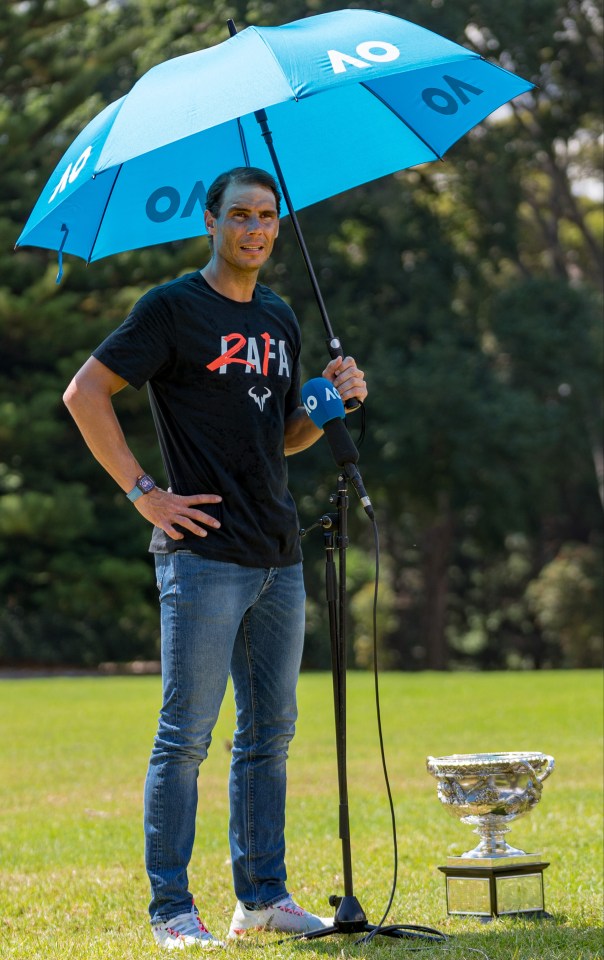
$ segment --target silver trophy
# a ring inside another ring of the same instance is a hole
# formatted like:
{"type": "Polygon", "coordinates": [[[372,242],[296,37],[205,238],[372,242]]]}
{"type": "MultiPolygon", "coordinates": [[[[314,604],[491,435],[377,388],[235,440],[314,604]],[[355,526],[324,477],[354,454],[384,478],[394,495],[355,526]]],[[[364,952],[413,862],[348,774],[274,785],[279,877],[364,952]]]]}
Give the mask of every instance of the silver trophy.
{"type": "Polygon", "coordinates": [[[477,915],[487,918],[504,914],[529,913],[545,917],[543,891],[543,871],[548,864],[542,862],[539,854],[529,854],[508,844],[504,838],[513,821],[527,814],[540,800],[544,781],[554,769],[554,758],[541,753],[515,752],[503,753],[455,755],[427,759],[427,770],[437,779],[439,800],[453,816],[473,826],[481,841],[473,848],[459,857],[449,857],[445,866],[439,868],[446,874],[448,913],[477,915]]]}

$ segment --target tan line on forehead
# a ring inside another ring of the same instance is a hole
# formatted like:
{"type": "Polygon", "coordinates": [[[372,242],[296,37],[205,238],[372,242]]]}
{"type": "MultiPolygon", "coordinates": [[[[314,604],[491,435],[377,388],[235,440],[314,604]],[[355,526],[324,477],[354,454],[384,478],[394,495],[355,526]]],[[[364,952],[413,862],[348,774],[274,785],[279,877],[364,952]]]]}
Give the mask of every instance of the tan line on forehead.
{"type": "Polygon", "coordinates": [[[263,212],[268,211],[277,213],[276,204],[264,203],[263,202],[256,204],[243,201],[236,201],[229,203],[227,208],[229,211],[236,210],[240,210],[244,212],[248,212],[256,208],[260,209],[263,212]]]}

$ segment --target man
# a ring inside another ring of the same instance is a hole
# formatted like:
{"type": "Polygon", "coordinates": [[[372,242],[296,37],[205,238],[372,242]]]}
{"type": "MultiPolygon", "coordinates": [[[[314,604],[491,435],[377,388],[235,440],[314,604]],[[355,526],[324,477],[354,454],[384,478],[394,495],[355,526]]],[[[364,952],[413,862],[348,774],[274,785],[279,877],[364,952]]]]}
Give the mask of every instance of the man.
{"type": "MultiPolygon", "coordinates": [[[[63,398],[95,457],[117,482],[142,516],[154,525],[150,549],[154,553],[161,604],[163,703],[145,787],[146,862],[152,893],[150,916],[156,942],[167,949],[217,943],[200,918],[188,888],[187,868],[193,850],[199,764],[205,759],[230,672],[233,680],[237,717],[230,777],[230,848],[237,903],[228,935],[235,938],[260,927],[302,933],[329,923],[297,906],[285,888],[285,762],[296,719],[296,686],[302,652],[305,602],[296,510],[287,488],[285,456],[306,449],[321,435],[300,405],[300,333],[293,311],[268,288],[257,283],[258,272],[269,257],[279,230],[279,190],[272,176],[256,168],[237,168],[219,177],[208,190],[205,222],[212,249],[211,261],[202,269],[149,291],[74,377],[63,398]],[[146,382],[169,486],[161,490],[129,449],[114,412],[111,397],[129,383],[140,389],[146,382]]],[[[352,358],[337,358],[322,371],[345,399],[367,396],[364,376],[352,358]]]]}

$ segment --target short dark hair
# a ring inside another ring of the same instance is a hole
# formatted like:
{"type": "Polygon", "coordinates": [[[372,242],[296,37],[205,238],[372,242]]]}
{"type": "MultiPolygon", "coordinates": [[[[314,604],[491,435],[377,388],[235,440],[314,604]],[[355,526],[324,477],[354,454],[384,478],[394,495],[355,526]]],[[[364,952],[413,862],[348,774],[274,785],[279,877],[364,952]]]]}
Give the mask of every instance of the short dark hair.
{"type": "Polygon", "coordinates": [[[218,217],[225,191],[231,183],[238,183],[250,185],[259,185],[273,191],[278,215],[280,214],[281,196],[278,184],[273,176],[265,170],[255,167],[236,167],[219,175],[210,186],[207,192],[205,205],[213,217],[218,217]]]}

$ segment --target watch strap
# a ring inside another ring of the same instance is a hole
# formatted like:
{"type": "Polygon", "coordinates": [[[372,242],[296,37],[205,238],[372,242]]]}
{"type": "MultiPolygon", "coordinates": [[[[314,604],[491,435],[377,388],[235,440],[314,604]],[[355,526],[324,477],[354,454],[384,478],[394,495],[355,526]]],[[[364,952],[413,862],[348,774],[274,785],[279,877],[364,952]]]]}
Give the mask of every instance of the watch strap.
{"type": "Polygon", "coordinates": [[[153,478],[147,474],[141,474],[137,479],[135,485],[131,491],[126,494],[127,498],[132,502],[136,501],[139,497],[151,492],[157,486],[153,478]]]}

